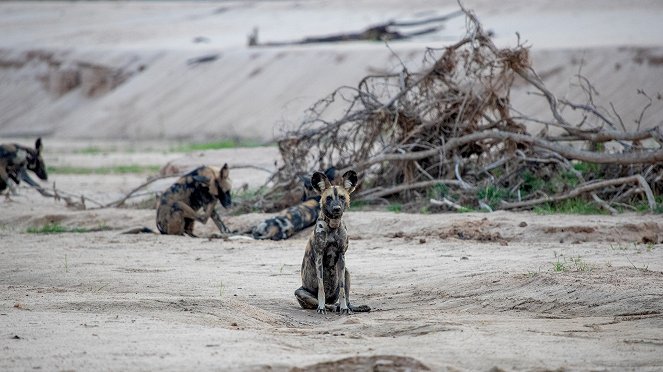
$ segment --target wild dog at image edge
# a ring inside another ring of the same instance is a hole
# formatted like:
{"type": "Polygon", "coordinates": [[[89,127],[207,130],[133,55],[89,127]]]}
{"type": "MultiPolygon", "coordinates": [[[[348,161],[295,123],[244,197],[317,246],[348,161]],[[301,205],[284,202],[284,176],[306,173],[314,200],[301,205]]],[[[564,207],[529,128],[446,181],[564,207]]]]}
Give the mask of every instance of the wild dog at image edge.
{"type": "Polygon", "coordinates": [[[320,212],[312,234],[307,243],[301,270],[302,286],[294,292],[300,305],[305,309],[317,309],[318,313],[324,314],[327,310],[338,311],[343,314],[371,311],[367,305],[353,306],[350,301],[350,274],[346,267],[345,254],[348,248],[348,239],[346,226],[342,219],[343,213],[350,204],[350,195],[356,188],[358,179],[356,172],[350,170],[342,176],[342,185],[334,187],[324,173],[316,172],[312,175],[311,182],[314,190],[320,193],[320,212]]]}
{"type": "Polygon", "coordinates": [[[220,201],[221,205],[226,208],[231,207],[231,184],[228,165],[224,164],[221,169],[208,166],[202,166],[181,177],[160,196],[157,209],[156,222],[157,228],[162,234],[175,235],[187,235],[195,237],[193,232],[195,220],[205,224],[210,217],[222,233],[227,233],[228,229],[223,223],[215,210],[216,200],[220,201]]]}
{"type": "Polygon", "coordinates": [[[29,170],[35,173],[40,179],[44,180],[48,179],[45,165],[41,155],[43,147],[41,138],[37,138],[34,149],[17,144],[0,144],[0,192],[10,186],[9,181],[10,179],[17,184],[22,180],[34,187],[41,188],[36,182],[30,178],[26,171],[29,170]]]}

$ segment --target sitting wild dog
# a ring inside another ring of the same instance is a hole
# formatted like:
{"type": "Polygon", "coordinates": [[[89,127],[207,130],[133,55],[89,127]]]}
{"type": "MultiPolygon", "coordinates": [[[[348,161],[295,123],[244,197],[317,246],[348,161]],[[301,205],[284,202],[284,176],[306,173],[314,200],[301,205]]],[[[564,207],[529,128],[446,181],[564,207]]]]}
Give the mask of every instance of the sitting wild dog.
{"type": "Polygon", "coordinates": [[[46,168],[41,156],[42,146],[41,138],[37,138],[34,149],[16,144],[0,144],[0,192],[9,186],[9,181],[11,178],[17,185],[22,180],[34,187],[41,188],[36,182],[30,178],[26,171],[29,170],[35,173],[41,180],[47,180],[47,175],[46,168]]]}
{"type": "MultiPolygon", "coordinates": [[[[320,199],[320,195],[314,195],[315,191],[311,182],[311,178],[307,176],[305,177],[300,177],[304,187],[304,192],[301,199],[302,202],[283,211],[278,215],[262,222],[255,227],[252,231],[253,239],[262,239],[281,240],[289,238],[298,232],[314,224],[318,219],[320,208],[319,203],[320,199]]],[[[333,166],[324,171],[328,179],[333,182],[336,176],[336,170],[333,166]]]]}
{"type": "Polygon", "coordinates": [[[356,187],[358,179],[355,171],[347,171],[342,178],[343,182],[341,186],[333,186],[327,177],[322,172],[314,172],[311,181],[314,189],[321,194],[320,203],[321,210],[312,235],[308,241],[301,268],[302,286],[295,291],[295,296],[302,307],[306,309],[312,309],[316,308],[318,313],[325,313],[327,309],[340,311],[341,313],[348,314],[354,311],[370,311],[369,306],[352,306],[349,299],[350,287],[350,275],[345,266],[345,253],[348,247],[348,239],[346,227],[342,220],[342,216],[345,210],[350,204],[350,195],[356,187]],[[338,301],[338,306],[333,305],[338,301]]]}
{"type": "Polygon", "coordinates": [[[214,222],[222,233],[229,232],[215,210],[216,200],[220,201],[223,207],[227,208],[231,206],[231,184],[228,165],[224,164],[220,171],[217,167],[202,166],[181,177],[160,196],[157,212],[156,223],[157,227],[162,234],[177,235],[186,234],[193,237],[194,221],[205,223],[211,217],[214,222]],[[199,212],[200,208],[204,211],[199,212]]]}

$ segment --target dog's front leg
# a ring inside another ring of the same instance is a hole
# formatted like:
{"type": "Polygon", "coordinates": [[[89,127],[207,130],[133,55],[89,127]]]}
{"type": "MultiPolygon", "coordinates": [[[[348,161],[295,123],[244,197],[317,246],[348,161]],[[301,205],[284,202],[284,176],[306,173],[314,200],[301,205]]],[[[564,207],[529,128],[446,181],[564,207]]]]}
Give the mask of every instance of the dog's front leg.
{"type": "Polygon", "coordinates": [[[326,310],[325,305],[326,301],[324,285],[323,276],[323,262],[324,248],[317,248],[314,250],[315,256],[315,261],[316,273],[318,284],[318,302],[317,313],[325,314],[326,310]]]}
{"type": "Polygon", "coordinates": [[[210,203],[204,208],[203,212],[198,214],[197,216],[197,220],[202,223],[205,224],[210,217],[211,217],[213,212],[214,212],[215,203],[210,203]]]}
{"type": "Polygon", "coordinates": [[[223,222],[217,212],[216,209],[213,209],[211,215],[212,220],[222,234],[227,234],[231,232],[223,222]]]}
{"type": "Polygon", "coordinates": [[[352,313],[348,306],[348,302],[346,296],[346,278],[345,271],[346,273],[345,264],[345,257],[344,253],[341,253],[338,262],[339,268],[338,266],[339,284],[339,295],[340,295],[339,299],[340,313],[343,314],[350,314],[352,313]]]}

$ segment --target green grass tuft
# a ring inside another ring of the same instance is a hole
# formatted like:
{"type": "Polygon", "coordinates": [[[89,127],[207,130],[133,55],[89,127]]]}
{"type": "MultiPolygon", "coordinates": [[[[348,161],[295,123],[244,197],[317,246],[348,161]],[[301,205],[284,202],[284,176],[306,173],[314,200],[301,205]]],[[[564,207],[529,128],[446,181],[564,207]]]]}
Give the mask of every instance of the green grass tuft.
{"type": "Polygon", "coordinates": [[[541,178],[534,175],[529,171],[525,171],[522,175],[523,182],[522,186],[522,190],[526,196],[534,192],[542,189],[545,185],[545,181],[541,178]]]}
{"type": "Polygon", "coordinates": [[[492,208],[493,210],[498,209],[501,201],[509,199],[510,193],[508,189],[491,185],[479,190],[477,196],[481,200],[482,200],[492,208]]]}
{"type": "Polygon", "coordinates": [[[170,150],[173,152],[186,152],[201,151],[222,149],[245,148],[250,148],[263,146],[263,144],[255,140],[235,139],[225,139],[220,141],[201,143],[197,143],[185,144],[175,147],[170,150]]]}
{"type": "Polygon", "coordinates": [[[47,224],[40,227],[29,227],[27,230],[28,233],[37,234],[52,234],[68,232],[66,228],[58,224],[47,224]]]}
{"type": "Polygon", "coordinates": [[[103,150],[98,147],[94,146],[91,146],[87,147],[74,151],[74,153],[81,154],[87,154],[91,155],[100,154],[104,152],[103,150]]]}
{"type": "Polygon", "coordinates": [[[605,214],[609,213],[599,206],[592,202],[577,198],[572,198],[556,203],[545,203],[532,209],[534,212],[541,215],[558,214],[579,214],[584,215],[601,214],[605,214]]]}
{"type": "Polygon", "coordinates": [[[439,199],[446,197],[449,193],[449,188],[446,184],[438,183],[431,187],[427,190],[427,194],[428,198],[439,199]]]}
{"type": "Polygon", "coordinates": [[[600,170],[600,164],[582,162],[578,162],[573,164],[573,168],[578,171],[582,173],[584,177],[585,176],[594,174],[598,174],[600,170]]]}
{"type": "Polygon", "coordinates": [[[159,171],[161,167],[157,165],[117,165],[119,166],[101,167],[94,167],[96,168],[86,167],[60,166],[47,166],[47,172],[55,174],[63,174],[86,175],[94,174],[98,175],[119,174],[136,174],[155,173],[159,171]]]}
{"type": "Polygon", "coordinates": [[[402,210],[402,204],[397,203],[393,203],[388,206],[387,205],[387,210],[391,212],[400,213],[402,210]]]}
{"type": "Polygon", "coordinates": [[[566,267],[564,262],[559,261],[559,259],[555,262],[553,262],[553,271],[558,272],[565,272],[567,271],[567,267],[566,267]]]}
{"type": "Polygon", "coordinates": [[[70,228],[54,223],[48,223],[50,224],[43,225],[39,227],[29,227],[26,231],[27,233],[36,234],[48,234],[71,233],[82,233],[102,231],[107,231],[112,229],[106,225],[100,225],[94,228],[86,228],[78,227],[70,228]]]}

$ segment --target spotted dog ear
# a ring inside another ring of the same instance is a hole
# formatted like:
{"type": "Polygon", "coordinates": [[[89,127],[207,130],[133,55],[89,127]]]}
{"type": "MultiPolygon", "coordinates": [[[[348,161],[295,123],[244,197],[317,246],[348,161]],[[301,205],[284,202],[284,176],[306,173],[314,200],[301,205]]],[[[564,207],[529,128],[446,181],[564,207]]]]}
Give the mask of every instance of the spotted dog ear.
{"type": "Polygon", "coordinates": [[[315,191],[321,194],[328,188],[331,187],[331,183],[325,174],[320,172],[316,172],[312,175],[311,182],[312,186],[315,191]]]}
{"type": "Polygon", "coordinates": [[[35,148],[38,154],[41,153],[43,147],[42,144],[41,137],[40,137],[36,140],[35,144],[35,148]]]}
{"type": "Polygon", "coordinates": [[[352,193],[355,189],[357,185],[358,179],[356,172],[352,170],[345,172],[344,174],[342,178],[343,178],[343,187],[349,192],[347,193],[352,193]]]}

